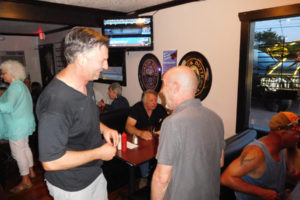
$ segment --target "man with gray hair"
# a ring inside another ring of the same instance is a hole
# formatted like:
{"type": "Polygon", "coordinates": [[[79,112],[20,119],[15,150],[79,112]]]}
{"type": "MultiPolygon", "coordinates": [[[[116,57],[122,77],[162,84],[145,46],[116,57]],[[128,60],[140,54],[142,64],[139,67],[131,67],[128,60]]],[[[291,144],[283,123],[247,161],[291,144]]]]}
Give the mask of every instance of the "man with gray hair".
{"type": "Polygon", "coordinates": [[[43,91],[38,100],[36,110],[39,123],[38,134],[39,132],[39,158],[45,171],[45,178],[50,194],[56,200],[107,199],[107,184],[101,168],[103,160],[110,160],[116,155],[116,147],[118,143],[118,135],[117,131],[110,128],[100,122],[99,115],[99,111],[96,104],[92,81],[98,79],[102,71],[108,68],[108,38],[91,29],[83,27],[75,27],[65,36],[65,49],[64,53],[68,64],[65,68],[56,75],[43,91]],[[103,134],[106,142],[103,141],[101,134],[103,134]]]}
{"type": "MultiPolygon", "coordinates": [[[[157,103],[157,97],[158,95],[156,91],[148,89],[148,90],[144,91],[142,95],[142,100],[138,102],[130,109],[126,124],[126,131],[131,134],[136,135],[141,138],[145,140],[152,140],[152,132],[151,132],[154,127],[159,127],[164,119],[168,115],[165,109],[162,105],[157,103]]],[[[149,163],[147,162],[140,166],[141,174],[144,178],[148,176],[149,167],[149,163]]]]}
{"type": "Polygon", "coordinates": [[[104,111],[110,111],[122,109],[129,108],[129,104],[127,99],[126,98],[122,96],[122,86],[117,82],[115,82],[111,84],[110,85],[108,88],[108,94],[109,98],[113,100],[111,104],[106,104],[102,101],[100,101],[96,104],[101,107],[105,106],[104,107],[104,111]]]}
{"type": "Polygon", "coordinates": [[[126,124],[126,130],[128,133],[136,135],[141,138],[145,140],[149,140],[152,139],[152,134],[150,129],[148,128],[158,127],[160,126],[163,120],[167,115],[167,113],[165,109],[162,105],[157,103],[157,97],[158,95],[156,91],[148,89],[148,90],[144,91],[142,95],[142,101],[141,101],[137,103],[131,108],[126,124]]]}
{"type": "Polygon", "coordinates": [[[179,66],[171,69],[166,72],[163,77],[163,85],[161,91],[166,99],[167,107],[173,111],[172,115],[165,119],[161,127],[158,151],[156,157],[158,162],[153,176],[151,188],[151,200],[183,200],[181,199],[195,200],[204,199],[215,200],[219,199],[220,177],[220,164],[222,166],[224,142],[224,130],[221,118],[215,113],[209,109],[203,106],[200,100],[195,98],[195,93],[198,86],[198,82],[194,72],[189,67],[179,66]]]}

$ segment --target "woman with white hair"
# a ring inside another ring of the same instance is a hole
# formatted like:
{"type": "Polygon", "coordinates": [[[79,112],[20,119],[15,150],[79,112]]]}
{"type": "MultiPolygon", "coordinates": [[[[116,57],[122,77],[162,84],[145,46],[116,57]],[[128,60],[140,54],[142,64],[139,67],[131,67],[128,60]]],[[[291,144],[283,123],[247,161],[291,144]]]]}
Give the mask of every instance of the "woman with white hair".
{"type": "Polygon", "coordinates": [[[10,149],[13,157],[17,162],[22,179],[21,183],[14,187],[9,191],[16,193],[29,188],[32,186],[30,178],[36,177],[33,168],[33,158],[31,150],[28,143],[28,136],[32,134],[35,130],[35,121],[33,111],[33,107],[31,95],[29,90],[23,82],[26,76],[24,66],[16,60],[7,60],[0,65],[1,75],[2,80],[10,85],[0,98],[0,117],[1,119],[0,126],[2,130],[0,138],[9,140],[10,149]]]}

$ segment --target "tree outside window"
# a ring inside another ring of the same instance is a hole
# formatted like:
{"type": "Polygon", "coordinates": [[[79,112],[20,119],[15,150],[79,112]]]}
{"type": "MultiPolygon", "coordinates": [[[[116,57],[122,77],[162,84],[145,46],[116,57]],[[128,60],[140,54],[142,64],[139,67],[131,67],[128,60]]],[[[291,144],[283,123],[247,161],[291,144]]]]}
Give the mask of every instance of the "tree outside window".
{"type": "Polygon", "coordinates": [[[249,127],[253,127],[259,129],[264,129],[268,132],[268,123],[270,119],[276,112],[283,111],[291,111],[300,114],[300,105],[299,101],[300,97],[300,79],[299,75],[300,67],[300,17],[291,17],[289,18],[284,18],[260,21],[253,22],[254,26],[254,39],[250,50],[253,60],[249,63],[253,63],[252,76],[251,103],[249,121],[249,127]]]}

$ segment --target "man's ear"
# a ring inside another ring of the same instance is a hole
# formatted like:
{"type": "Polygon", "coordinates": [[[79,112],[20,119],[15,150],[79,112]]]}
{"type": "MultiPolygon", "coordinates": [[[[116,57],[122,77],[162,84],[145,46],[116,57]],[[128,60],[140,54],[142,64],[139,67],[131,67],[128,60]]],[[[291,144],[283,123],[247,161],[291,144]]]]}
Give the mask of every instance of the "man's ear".
{"type": "Polygon", "coordinates": [[[277,130],[276,132],[279,136],[283,136],[287,130],[281,129],[283,130],[277,130]]]}
{"type": "Polygon", "coordinates": [[[87,61],[86,57],[83,53],[79,53],[76,58],[76,62],[81,66],[85,66],[85,65],[87,61]]]}
{"type": "Polygon", "coordinates": [[[173,88],[172,88],[174,93],[177,94],[180,92],[181,86],[177,81],[174,81],[173,88]]]}

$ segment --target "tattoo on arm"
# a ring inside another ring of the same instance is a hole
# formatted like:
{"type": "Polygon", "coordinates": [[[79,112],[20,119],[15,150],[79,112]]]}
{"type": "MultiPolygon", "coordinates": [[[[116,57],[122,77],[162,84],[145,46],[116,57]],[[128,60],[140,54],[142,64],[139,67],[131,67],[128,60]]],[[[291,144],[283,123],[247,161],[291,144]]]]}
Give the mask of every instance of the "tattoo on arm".
{"type": "Polygon", "coordinates": [[[240,164],[241,166],[245,164],[246,162],[250,162],[254,160],[256,158],[246,158],[248,154],[246,151],[241,157],[240,164]]]}

